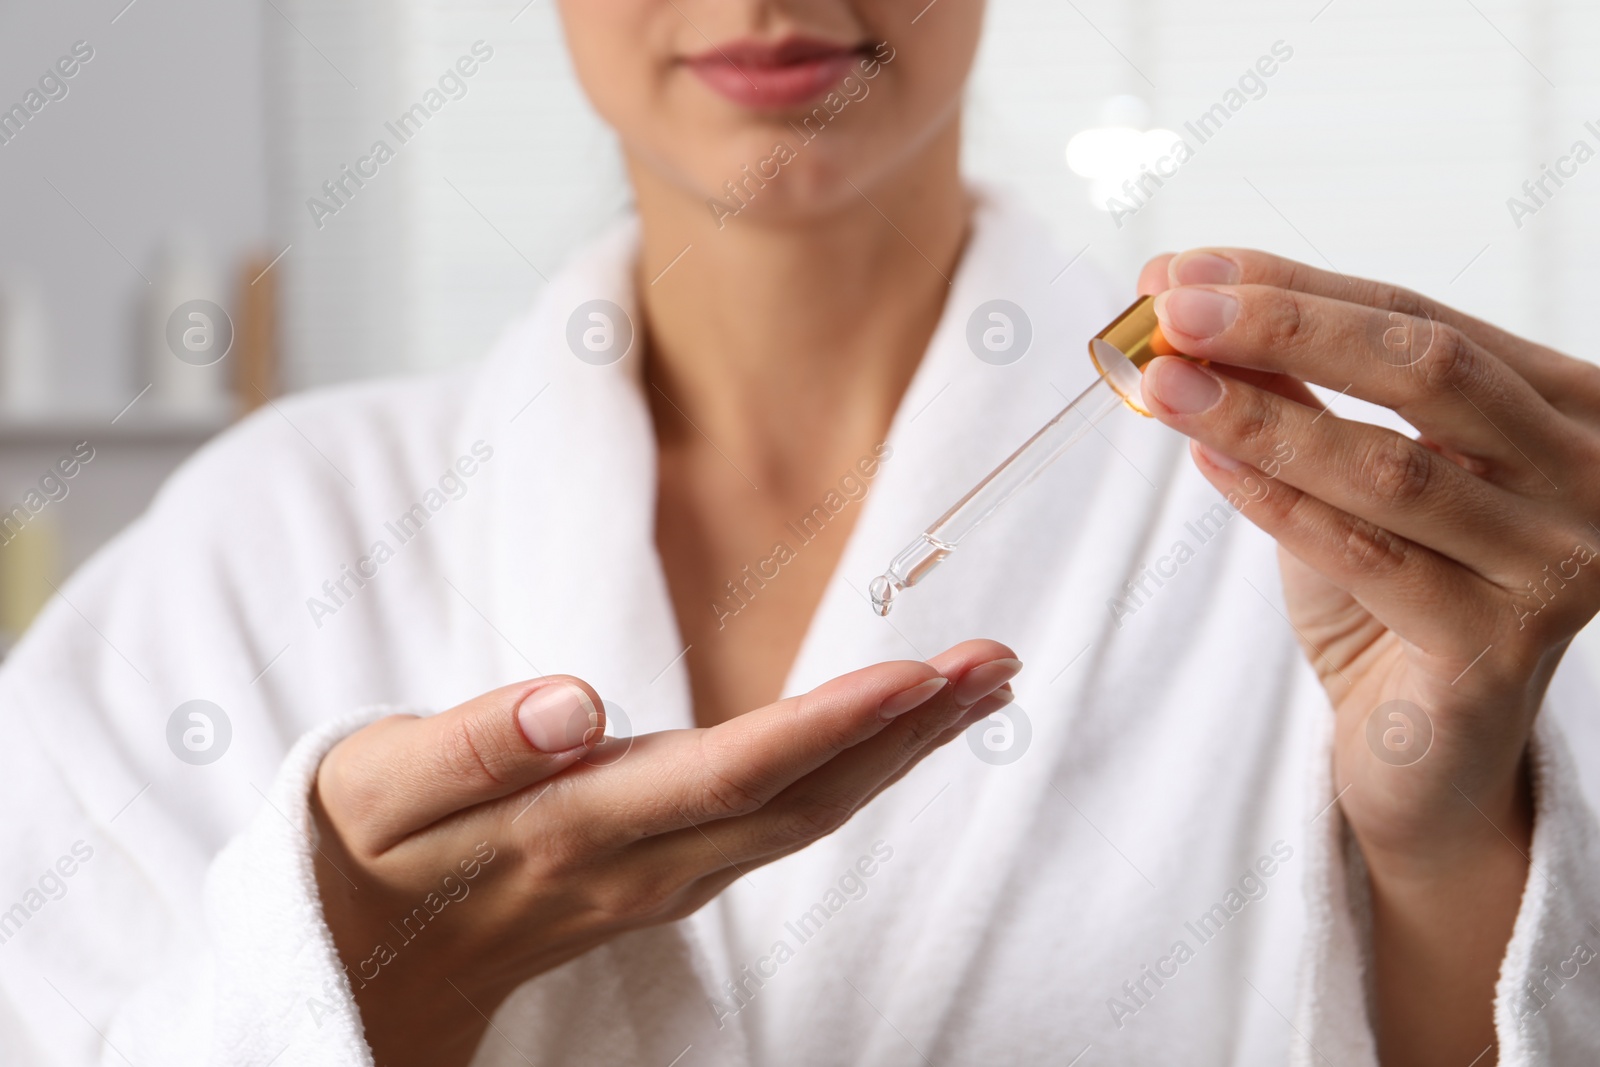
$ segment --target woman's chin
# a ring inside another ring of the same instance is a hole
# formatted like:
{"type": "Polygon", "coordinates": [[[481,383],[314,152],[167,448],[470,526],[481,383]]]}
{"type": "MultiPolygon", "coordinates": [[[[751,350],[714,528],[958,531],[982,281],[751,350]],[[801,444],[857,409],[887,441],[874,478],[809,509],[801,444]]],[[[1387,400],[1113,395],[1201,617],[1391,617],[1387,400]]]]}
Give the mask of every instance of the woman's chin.
{"type": "Polygon", "coordinates": [[[731,229],[740,225],[779,228],[812,225],[837,217],[862,204],[861,196],[840,172],[829,175],[769,182],[763,189],[751,183],[709,192],[705,197],[707,218],[717,229],[731,229]]]}
{"type": "Polygon", "coordinates": [[[722,165],[710,169],[701,164],[674,184],[703,206],[707,218],[716,228],[726,228],[736,223],[775,225],[798,224],[819,221],[862,206],[885,170],[885,161],[872,151],[845,152],[842,140],[824,149],[813,146],[797,150],[768,141],[765,148],[754,154],[726,151],[716,153],[722,165]]]}

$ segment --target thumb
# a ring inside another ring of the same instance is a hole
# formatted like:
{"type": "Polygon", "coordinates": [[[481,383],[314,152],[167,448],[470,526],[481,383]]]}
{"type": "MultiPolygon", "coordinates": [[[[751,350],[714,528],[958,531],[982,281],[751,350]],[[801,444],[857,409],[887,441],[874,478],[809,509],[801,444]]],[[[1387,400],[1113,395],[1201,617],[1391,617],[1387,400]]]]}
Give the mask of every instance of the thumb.
{"type": "Polygon", "coordinates": [[[439,714],[425,717],[394,716],[378,721],[341,742],[325,757],[317,782],[322,801],[338,825],[342,813],[358,814],[361,827],[341,827],[341,831],[353,830],[369,847],[382,852],[412,833],[458,811],[516,792],[572,765],[603,739],[604,704],[591,686],[571,676],[550,676],[496,689],[439,714]]]}

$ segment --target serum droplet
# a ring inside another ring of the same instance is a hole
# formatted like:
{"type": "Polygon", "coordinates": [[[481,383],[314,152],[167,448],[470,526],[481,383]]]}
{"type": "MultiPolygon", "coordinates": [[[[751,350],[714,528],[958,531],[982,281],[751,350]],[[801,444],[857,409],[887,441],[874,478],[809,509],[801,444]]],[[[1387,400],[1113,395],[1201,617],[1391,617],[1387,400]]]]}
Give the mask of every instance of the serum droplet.
{"type": "Polygon", "coordinates": [[[891,609],[895,590],[892,580],[886,575],[880,575],[870,583],[869,592],[874,610],[880,617],[888,615],[891,609]]]}

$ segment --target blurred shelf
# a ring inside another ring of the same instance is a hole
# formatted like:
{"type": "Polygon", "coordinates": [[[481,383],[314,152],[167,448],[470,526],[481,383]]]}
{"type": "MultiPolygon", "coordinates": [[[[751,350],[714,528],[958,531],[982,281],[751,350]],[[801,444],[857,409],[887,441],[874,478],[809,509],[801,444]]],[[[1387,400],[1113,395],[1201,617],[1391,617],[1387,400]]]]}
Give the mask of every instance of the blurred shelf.
{"type": "Polygon", "coordinates": [[[214,415],[160,414],[138,415],[131,411],[112,422],[115,413],[65,412],[52,417],[0,415],[0,448],[51,445],[57,443],[74,444],[81,441],[112,444],[145,444],[159,446],[197,446],[228,427],[234,420],[232,412],[220,412],[214,415]]]}

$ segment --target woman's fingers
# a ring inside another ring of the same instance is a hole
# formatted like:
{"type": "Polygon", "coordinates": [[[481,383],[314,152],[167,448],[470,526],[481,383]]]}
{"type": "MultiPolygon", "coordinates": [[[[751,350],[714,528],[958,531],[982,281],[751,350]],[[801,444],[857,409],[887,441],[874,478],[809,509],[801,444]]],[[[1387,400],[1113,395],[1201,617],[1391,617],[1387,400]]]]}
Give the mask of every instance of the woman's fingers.
{"type": "Polygon", "coordinates": [[[960,646],[930,661],[952,684],[922,705],[896,719],[878,735],[842,753],[800,779],[754,811],[740,817],[714,821],[648,844],[653,848],[675,850],[692,868],[705,869],[718,864],[771,861],[831,833],[878,793],[967,726],[1003,706],[996,694],[1004,690],[1022,666],[1014,657],[983,658],[973,649],[960,646]]]}
{"type": "Polygon", "coordinates": [[[1157,417],[1208,448],[1221,466],[1244,464],[1246,474],[1266,474],[1342,511],[1444,554],[1505,588],[1518,584],[1517,566],[1546,550],[1543,533],[1527,521],[1527,503],[1401,434],[1388,429],[1343,419],[1176,357],[1160,357],[1146,367],[1144,395],[1157,417]]]}
{"type": "Polygon", "coordinates": [[[566,676],[552,676],[497,689],[437,715],[425,717],[396,715],[376,722],[341,742],[325,757],[319,770],[317,787],[323,805],[350,846],[378,855],[414,832],[446,816],[517,792],[576,763],[604,732],[603,702],[585,682],[566,676]]]}
{"type": "Polygon", "coordinates": [[[970,641],[929,662],[905,661],[879,664],[836,678],[801,696],[783,700],[704,730],[672,731],[637,739],[630,755],[612,766],[580,767],[572,775],[562,802],[585,806],[592,800],[622,813],[620,818],[589,830],[602,843],[615,845],[755,812],[796,781],[865,742],[898,727],[898,720],[934,699],[975,669],[1014,656],[1005,646],[990,641],[970,641]]]}
{"type": "Polygon", "coordinates": [[[781,796],[785,806],[763,832],[771,838],[803,817],[821,828],[834,813],[852,811],[919,756],[977,702],[1010,679],[1018,665],[1011,650],[994,642],[972,640],[926,663],[910,661],[878,664],[708,729],[666,731],[637,737],[624,757],[585,761],[602,734],[603,708],[594,691],[574,678],[553,678],[506,687],[428,719],[394,715],[357,733],[330,752],[318,774],[321,801],[348,846],[378,856],[421,831],[445,827],[444,817],[464,811],[467,826],[530,808],[530,792],[552,790],[526,833],[559,835],[564,850],[578,845],[598,856],[664,834],[695,845],[665,844],[655,866],[641,854],[645,869],[670,863],[690,880],[725,865],[705,830],[756,812],[781,796]],[[837,761],[838,772],[813,781],[803,794],[789,795],[794,785],[837,761]],[[564,770],[555,784],[542,781],[564,770]]]}
{"type": "Polygon", "coordinates": [[[1400,286],[1338,274],[1256,250],[1228,248],[1193,249],[1171,257],[1158,257],[1168,265],[1166,283],[1150,292],[1183,285],[1263,285],[1364,306],[1378,311],[1387,328],[1407,326],[1407,320],[1421,320],[1425,337],[1429,322],[1452,328],[1500,357],[1549,401],[1559,407],[1580,382],[1592,398],[1600,387],[1582,364],[1544,346],[1538,345],[1400,286]]]}
{"type": "Polygon", "coordinates": [[[913,660],[875,664],[832,680],[803,695],[778,701],[707,729],[669,731],[637,739],[627,758],[609,766],[584,767],[574,776],[567,800],[581,807],[593,802],[615,810],[619,818],[590,830],[600,843],[613,846],[756,810],[792,782],[886,727],[885,714],[927,698],[947,684],[931,665],[913,660]]]}
{"type": "Polygon", "coordinates": [[[998,713],[1003,713],[1006,707],[1015,701],[1015,693],[1008,682],[981,699],[967,710],[933,739],[915,759],[907,762],[880,783],[867,798],[869,802],[909,773],[928,755],[964,734],[971,728],[998,713]]]}
{"type": "Polygon", "coordinates": [[[1137,291],[1140,296],[1153,295],[1170,287],[1169,274],[1169,265],[1176,255],[1172,253],[1166,253],[1150,259],[1142,269],[1137,284],[1137,291]]]}
{"type": "MultiPolygon", "coordinates": [[[[1303,382],[1289,376],[1270,372],[1236,368],[1240,377],[1252,383],[1313,407],[1321,407],[1320,403],[1303,382]]],[[[1137,292],[1141,297],[1157,295],[1178,284],[1170,280],[1170,265],[1178,256],[1173,253],[1164,253],[1147,261],[1141,271],[1137,284],[1137,292]]],[[[1238,270],[1229,264],[1230,276],[1238,270]]]]}
{"type": "Polygon", "coordinates": [[[1551,494],[1560,481],[1559,461],[1574,451],[1577,430],[1561,419],[1526,381],[1470,338],[1448,325],[1408,319],[1396,327],[1373,308],[1266,286],[1244,285],[1231,287],[1185,286],[1158,296],[1156,310],[1168,339],[1185,354],[1222,363],[1287,375],[1324,386],[1394,410],[1438,444],[1481,460],[1488,478],[1536,493],[1551,494]],[[1405,335],[1404,343],[1385,340],[1398,332],[1405,335]]]}
{"type": "MultiPolygon", "coordinates": [[[[1295,488],[1245,467],[1230,468],[1196,442],[1192,447],[1202,473],[1228,498],[1241,504],[1243,514],[1277,541],[1285,550],[1355,598],[1368,611],[1406,641],[1437,652],[1456,648],[1471,656],[1465,646],[1494,633],[1514,619],[1514,599],[1439,553],[1295,488]]],[[[1318,672],[1327,669],[1326,650],[1312,647],[1318,672]]]]}
{"type": "Polygon", "coordinates": [[[785,783],[784,788],[766,797],[760,807],[741,814],[745,817],[702,826],[713,841],[721,831],[736,837],[743,831],[728,828],[739,821],[770,829],[786,818],[797,815],[802,823],[824,826],[835,826],[868,799],[892,772],[916,761],[929,750],[934,739],[977,702],[1013,678],[1022,665],[1009,648],[993,641],[968,641],[930,659],[927,664],[946,685],[915,695],[920,699],[900,701],[880,716],[880,728],[855,745],[843,747],[785,783]]]}

